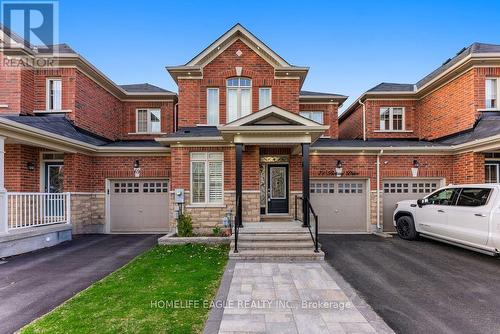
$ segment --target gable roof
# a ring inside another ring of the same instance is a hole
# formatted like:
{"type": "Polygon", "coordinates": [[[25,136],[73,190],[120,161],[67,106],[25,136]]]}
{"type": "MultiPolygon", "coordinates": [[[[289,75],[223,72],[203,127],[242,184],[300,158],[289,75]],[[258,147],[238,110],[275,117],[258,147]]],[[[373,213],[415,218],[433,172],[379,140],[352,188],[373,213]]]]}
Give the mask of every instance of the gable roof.
{"type": "Polygon", "coordinates": [[[302,126],[323,126],[320,124],[307,118],[301,116],[278,107],[274,105],[272,105],[259,111],[245,116],[220,127],[219,129],[226,129],[244,126],[251,126],[255,125],[266,126],[293,125],[302,126]]]}
{"type": "Polygon", "coordinates": [[[287,67],[293,67],[290,64],[244,27],[239,23],[237,23],[213,42],[206,48],[190,60],[183,66],[202,66],[204,65],[214,58],[233,42],[234,40],[239,39],[256,51],[260,51],[268,56],[268,60],[274,61],[274,66],[287,67]]]}
{"type": "Polygon", "coordinates": [[[249,31],[240,24],[237,23],[208,46],[185,64],[178,66],[167,66],[166,69],[177,83],[178,78],[186,78],[191,79],[203,77],[203,67],[205,66],[222,53],[236,41],[239,40],[243,42],[272,66],[275,68],[275,77],[287,77],[285,78],[298,77],[301,81],[301,86],[309,69],[308,67],[304,67],[292,65],[285,60],[249,31]]]}
{"type": "Polygon", "coordinates": [[[368,90],[368,92],[410,92],[414,91],[416,85],[412,84],[394,83],[388,83],[384,82],[379,84],[368,90]]]}
{"type": "Polygon", "coordinates": [[[441,84],[441,82],[448,80],[454,76],[458,72],[468,69],[475,64],[481,64],[486,60],[494,60],[496,65],[500,60],[500,45],[496,44],[480,43],[476,42],[462,49],[453,57],[448,59],[439,67],[414,84],[382,83],[368,90],[352,103],[339,117],[339,122],[345,120],[358,106],[358,101],[363,99],[368,95],[377,95],[377,97],[402,97],[417,98],[422,95],[431,88],[433,83],[441,84]]]}
{"type": "Polygon", "coordinates": [[[118,85],[127,92],[134,93],[170,93],[175,94],[175,93],[157,86],[149,84],[150,83],[142,83],[138,84],[134,84],[118,85]]]}

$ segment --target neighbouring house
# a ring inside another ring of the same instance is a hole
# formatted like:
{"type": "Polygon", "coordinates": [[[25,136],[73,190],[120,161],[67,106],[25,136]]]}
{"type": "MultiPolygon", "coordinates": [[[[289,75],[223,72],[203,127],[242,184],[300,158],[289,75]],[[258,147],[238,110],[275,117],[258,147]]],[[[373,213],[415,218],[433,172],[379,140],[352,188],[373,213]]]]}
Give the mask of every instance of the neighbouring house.
{"type": "Polygon", "coordinates": [[[208,233],[230,213],[240,222],[257,222],[269,219],[292,219],[296,214],[308,217],[305,201],[296,202],[299,196],[308,199],[319,217],[321,233],[357,233],[392,232],[392,212],[398,200],[421,197],[448,183],[499,182],[500,146],[500,45],[474,43],[415,84],[383,83],[367,91],[339,117],[338,110],[348,97],[340,94],[301,90],[309,68],[290,64],[238,23],[184,65],[166,67],[178,86],[178,94],[149,84],[118,85],[65,43],[47,49],[30,47],[12,33],[0,35],[5,46],[0,55],[0,257],[53,244],[71,237],[71,233],[165,233],[175,229],[175,189],[183,189],[185,196],[183,211],[190,213],[198,232],[208,233]],[[45,66],[30,65],[39,59],[55,61],[45,66]],[[17,60],[26,60],[21,66],[14,66],[17,60]]]}

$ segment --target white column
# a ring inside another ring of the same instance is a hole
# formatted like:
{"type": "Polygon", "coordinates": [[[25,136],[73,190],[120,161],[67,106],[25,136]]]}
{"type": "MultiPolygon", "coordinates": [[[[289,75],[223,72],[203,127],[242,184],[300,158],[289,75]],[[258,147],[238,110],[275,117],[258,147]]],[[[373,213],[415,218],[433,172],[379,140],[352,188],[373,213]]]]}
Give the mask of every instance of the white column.
{"type": "Polygon", "coordinates": [[[8,215],[7,208],[8,210],[7,201],[7,193],[5,188],[4,175],[5,148],[5,137],[0,136],[0,234],[7,233],[8,229],[8,215]]]}

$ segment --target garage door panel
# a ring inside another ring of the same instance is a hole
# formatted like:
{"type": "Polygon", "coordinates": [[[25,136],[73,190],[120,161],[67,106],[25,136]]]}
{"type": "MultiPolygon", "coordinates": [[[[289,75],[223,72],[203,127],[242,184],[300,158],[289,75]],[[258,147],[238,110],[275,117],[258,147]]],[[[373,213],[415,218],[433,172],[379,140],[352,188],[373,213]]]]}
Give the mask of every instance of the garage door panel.
{"type": "Polygon", "coordinates": [[[387,179],[383,181],[383,228],[385,232],[395,232],[392,219],[397,202],[404,200],[417,200],[437,190],[441,185],[441,179],[428,179],[416,178],[414,179],[387,179]]]}
{"type": "Polygon", "coordinates": [[[367,232],[366,213],[366,190],[366,180],[311,180],[311,194],[310,192],[311,203],[319,218],[319,233],[336,233],[367,232]]]}
{"type": "Polygon", "coordinates": [[[128,233],[161,232],[167,232],[168,228],[169,200],[168,181],[164,180],[118,180],[111,182],[110,201],[110,216],[111,232],[117,233],[124,232],[128,233]]]}

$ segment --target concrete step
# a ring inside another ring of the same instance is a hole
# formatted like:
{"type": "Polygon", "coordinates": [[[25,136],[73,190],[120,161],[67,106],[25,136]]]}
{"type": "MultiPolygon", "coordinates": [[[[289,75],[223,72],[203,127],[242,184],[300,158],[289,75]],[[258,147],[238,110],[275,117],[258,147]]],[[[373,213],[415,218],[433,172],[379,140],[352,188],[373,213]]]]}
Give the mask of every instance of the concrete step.
{"type": "MultiPolygon", "coordinates": [[[[311,239],[307,240],[301,241],[273,241],[269,240],[265,241],[256,241],[252,240],[246,241],[239,241],[238,246],[238,250],[252,249],[256,250],[260,249],[269,250],[291,250],[310,249],[314,247],[313,243],[311,239]]],[[[234,249],[234,240],[231,244],[231,249],[234,249]]]]}
{"type": "Polygon", "coordinates": [[[324,253],[321,251],[315,253],[312,248],[309,250],[304,249],[298,250],[240,250],[236,254],[232,249],[229,255],[230,259],[241,260],[259,260],[282,261],[320,261],[324,260],[324,253]]]}
{"type": "Polygon", "coordinates": [[[268,233],[256,233],[252,234],[249,233],[245,234],[239,234],[239,241],[293,241],[297,242],[304,241],[312,241],[311,237],[309,233],[282,233],[278,234],[268,233]]]}
{"type": "Polygon", "coordinates": [[[295,219],[292,216],[288,215],[262,215],[260,219],[261,219],[261,222],[291,222],[295,219]]]}

